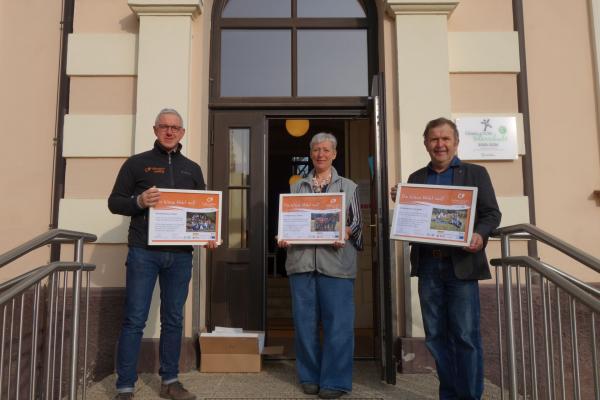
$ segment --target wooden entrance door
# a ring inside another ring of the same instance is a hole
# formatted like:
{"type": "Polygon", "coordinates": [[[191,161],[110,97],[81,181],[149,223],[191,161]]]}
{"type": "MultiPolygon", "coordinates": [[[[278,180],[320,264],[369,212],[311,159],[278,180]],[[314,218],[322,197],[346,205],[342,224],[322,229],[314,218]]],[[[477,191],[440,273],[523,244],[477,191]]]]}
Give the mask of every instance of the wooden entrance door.
{"type": "Polygon", "coordinates": [[[222,230],[223,244],[212,253],[208,268],[208,327],[228,326],[254,330],[264,330],[265,278],[265,184],[265,139],[266,135],[265,118],[262,113],[250,112],[213,112],[211,139],[212,150],[211,189],[223,191],[223,201],[222,230]]]}

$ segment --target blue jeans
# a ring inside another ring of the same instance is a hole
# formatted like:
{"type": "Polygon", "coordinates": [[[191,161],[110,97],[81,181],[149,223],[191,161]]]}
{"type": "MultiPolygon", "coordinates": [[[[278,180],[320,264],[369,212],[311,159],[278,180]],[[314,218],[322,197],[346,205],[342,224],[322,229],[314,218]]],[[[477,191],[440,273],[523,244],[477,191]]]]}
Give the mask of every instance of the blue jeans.
{"type": "Polygon", "coordinates": [[[338,390],[349,392],[352,388],[352,374],[354,343],[354,279],[339,278],[331,277],[315,272],[294,274],[289,276],[292,299],[292,303],[295,332],[296,365],[298,377],[301,384],[307,383],[316,384],[321,388],[338,390]],[[319,321],[323,329],[323,344],[320,343],[319,321]]]}
{"type": "Polygon", "coordinates": [[[440,382],[439,391],[439,399],[480,399],[483,392],[483,354],[480,330],[480,306],[478,280],[459,280],[456,276],[450,260],[426,259],[420,264],[418,287],[422,314],[426,337],[426,345],[434,358],[440,382]]]}
{"type": "Polygon", "coordinates": [[[161,327],[159,349],[160,366],[159,373],[164,384],[177,381],[181,348],[183,309],[187,297],[192,267],[192,252],[172,252],[148,250],[142,248],[130,247],[127,258],[125,313],[118,344],[117,365],[118,378],[116,383],[117,391],[122,392],[133,391],[137,376],[136,370],[143,332],[147,319],[151,303],[153,290],[157,279],[159,280],[161,305],[160,309],[161,327]]]}

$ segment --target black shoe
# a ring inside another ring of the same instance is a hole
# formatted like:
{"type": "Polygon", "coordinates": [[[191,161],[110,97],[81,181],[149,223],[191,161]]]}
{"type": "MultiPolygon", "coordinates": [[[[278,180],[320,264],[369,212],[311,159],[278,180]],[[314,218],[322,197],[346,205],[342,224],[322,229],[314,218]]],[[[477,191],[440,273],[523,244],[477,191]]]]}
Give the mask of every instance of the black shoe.
{"type": "Polygon", "coordinates": [[[117,400],[129,400],[133,399],[134,395],[133,392],[120,392],[119,394],[118,392],[114,399],[117,400]]]}
{"type": "Polygon", "coordinates": [[[336,399],[340,397],[346,393],[343,391],[331,389],[320,389],[319,394],[318,392],[318,397],[322,399],[336,399]]]}
{"type": "Polygon", "coordinates": [[[315,395],[319,393],[319,385],[311,383],[302,383],[301,386],[304,393],[310,395],[315,395]]]}

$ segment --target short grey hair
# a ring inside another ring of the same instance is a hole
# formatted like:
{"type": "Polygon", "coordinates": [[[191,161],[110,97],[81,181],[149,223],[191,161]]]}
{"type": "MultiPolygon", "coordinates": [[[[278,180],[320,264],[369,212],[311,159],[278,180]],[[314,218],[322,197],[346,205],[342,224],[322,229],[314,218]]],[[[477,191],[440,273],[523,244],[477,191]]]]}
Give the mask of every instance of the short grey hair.
{"type": "Polygon", "coordinates": [[[157,126],[159,120],[162,115],[166,114],[170,114],[175,115],[179,118],[181,126],[183,127],[183,120],[181,116],[178,112],[177,110],[170,108],[163,108],[156,116],[154,125],[157,126]]]}
{"type": "Polygon", "coordinates": [[[325,132],[322,132],[315,134],[312,138],[309,145],[311,150],[312,150],[313,145],[320,143],[327,140],[332,142],[333,151],[334,150],[336,150],[337,146],[337,140],[335,136],[330,133],[325,132]]]}

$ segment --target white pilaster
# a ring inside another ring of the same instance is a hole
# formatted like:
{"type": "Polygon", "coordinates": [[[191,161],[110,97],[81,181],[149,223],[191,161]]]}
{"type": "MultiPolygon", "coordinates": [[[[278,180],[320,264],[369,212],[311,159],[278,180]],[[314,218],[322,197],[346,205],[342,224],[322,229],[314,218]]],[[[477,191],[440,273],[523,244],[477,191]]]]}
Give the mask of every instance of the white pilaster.
{"type": "Polygon", "coordinates": [[[451,118],[450,98],[448,43],[447,18],[459,1],[442,0],[438,1],[424,0],[418,1],[396,0],[386,0],[387,12],[395,18],[396,27],[398,98],[400,134],[399,142],[400,166],[400,174],[402,181],[406,181],[410,173],[425,165],[430,160],[423,146],[422,133],[427,121],[442,116],[451,118]]]}
{"type": "MultiPolygon", "coordinates": [[[[442,116],[451,118],[447,18],[458,4],[458,0],[419,0],[415,1],[401,0],[385,0],[388,14],[395,18],[396,34],[396,44],[397,76],[398,86],[397,90],[399,121],[399,148],[397,152],[400,156],[399,164],[401,181],[406,182],[410,173],[424,166],[430,161],[423,145],[423,129],[429,120],[442,116]]],[[[414,278],[404,283],[404,289],[412,301],[404,306],[410,309],[411,321],[407,320],[406,332],[408,337],[424,337],[420,308],[417,293],[417,283],[414,278]]],[[[403,268],[411,268],[408,264],[403,268]]]]}
{"type": "MultiPolygon", "coordinates": [[[[138,15],[140,21],[138,38],[136,120],[134,139],[134,154],[150,149],[155,138],[152,131],[155,116],[163,107],[174,108],[182,115],[184,126],[188,128],[191,84],[190,70],[191,64],[191,30],[192,18],[201,12],[203,0],[128,0],[129,7],[138,15]]],[[[187,152],[187,136],[182,139],[183,153],[187,152]]]]}

